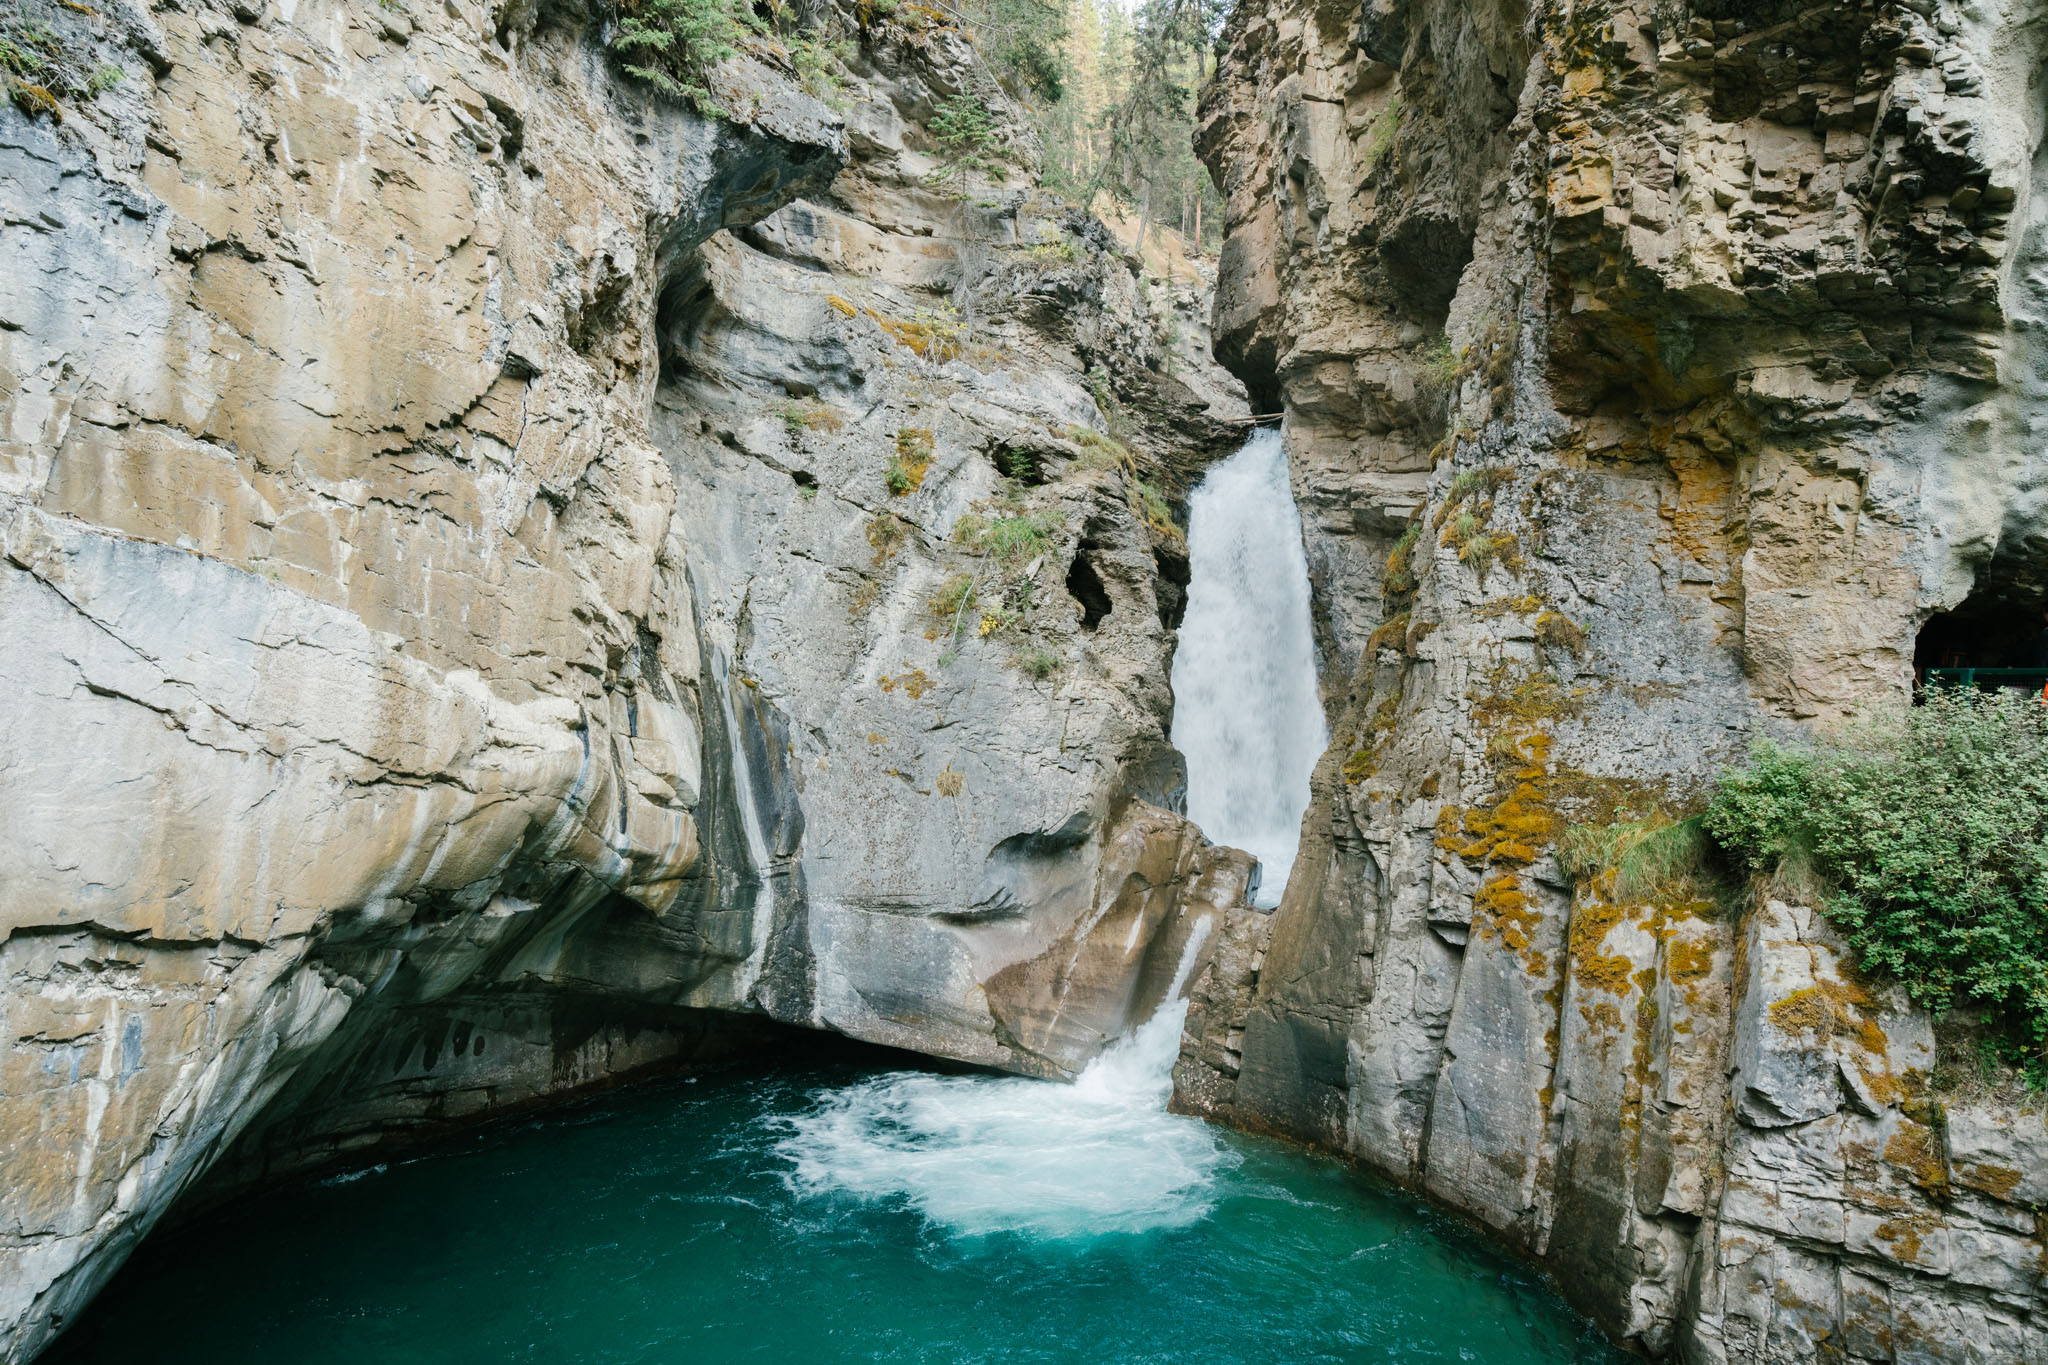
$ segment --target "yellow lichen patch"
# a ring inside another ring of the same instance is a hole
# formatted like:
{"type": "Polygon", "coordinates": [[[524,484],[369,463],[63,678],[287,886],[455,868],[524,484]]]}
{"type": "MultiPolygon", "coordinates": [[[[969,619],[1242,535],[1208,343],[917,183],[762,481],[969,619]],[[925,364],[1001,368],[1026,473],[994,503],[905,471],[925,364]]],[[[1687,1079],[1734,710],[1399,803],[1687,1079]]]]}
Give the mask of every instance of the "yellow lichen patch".
{"type": "Polygon", "coordinates": [[[834,294],[827,297],[827,301],[830,306],[844,316],[850,318],[854,317],[859,310],[853,303],[840,296],[834,294]]]}
{"type": "Polygon", "coordinates": [[[1872,1235],[1875,1240],[1885,1243],[1899,1260],[1907,1262],[1917,1261],[1921,1254],[1923,1237],[1940,1230],[1940,1220],[1930,1215],[1922,1214],[1889,1219],[1877,1226],[1872,1235]]]}
{"type": "Polygon", "coordinates": [[[1493,671],[1486,684],[1489,690],[1470,697],[1474,723],[1485,729],[1533,729],[1544,722],[1568,716],[1578,710],[1585,692],[1581,689],[1566,689],[1553,674],[1546,671],[1510,680],[1509,666],[1503,665],[1493,671]]]}
{"type": "Polygon", "coordinates": [[[1474,897],[1474,929],[1482,935],[1494,937],[1519,957],[1525,969],[1532,974],[1542,974],[1548,967],[1547,958],[1532,947],[1532,936],[1543,918],[1531,905],[1530,899],[1517,877],[1503,872],[1486,881],[1474,897]]]}
{"type": "Polygon", "coordinates": [[[1463,837],[1442,840],[1448,849],[1473,864],[1493,861],[1524,864],[1533,862],[1558,831],[1560,822],[1532,781],[1520,781],[1505,799],[1491,808],[1470,808],[1464,811],[1459,829],[1463,837]]]}
{"type": "Polygon", "coordinates": [[[1953,1180],[1957,1183],[1980,1190],[2001,1200],[2010,1202],[2015,1191],[2024,1178],[2024,1173],[2013,1168],[1990,1164],[1964,1164],[1953,1169],[1953,1180]]]}
{"type": "Polygon", "coordinates": [[[1363,733],[1359,738],[1359,748],[1347,758],[1343,771],[1347,783],[1354,785],[1370,777],[1376,769],[1377,756],[1394,728],[1403,694],[1398,688],[1381,701],[1368,720],[1363,733]]]}
{"type": "Polygon", "coordinates": [[[1636,974],[1635,982],[1641,992],[1637,1003],[1635,1036],[1630,1073],[1625,1084],[1621,1115],[1622,1127],[1634,1137],[1640,1132],[1643,1105],[1651,1087],[1654,1056],[1653,1040],[1660,1010],[1654,990],[1658,974],[1654,968],[1647,968],[1636,974]]]}
{"type": "Polygon", "coordinates": [[[1886,1144],[1883,1154],[1885,1161],[1902,1172],[1914,1184],[1931,1191],[1945,1192],[1950,1182],[1939,1135],[1932,1126],[1907,1119],[1901,1122],[1886,1144]]]}
{"type": "Polygon", "coordinates": [[[1611,1001],[1601,1000],[1581,1004],[1580,1011],[1583,1022],[1589,1031],[1619,1034],[1623,1026],[1623,1021],[1618,1007],[1611,1001]]]}
{"type": "Polygon", "coordinates": [[[1624,909],[1597,897],[1582,898],[1575,908],[1568,936],[1573,980],[1586,988],[1621,995],[1628,993],[1635,967],[1628,957],[1603,953],[1608,934],[1625,920],[1624,909]]]}
{"type": "Polygon", "coordinates": [[[1667,941],[1665,963],[1668,976],[1674,984],[1683,986],[1707,977],[1712,971],[1714,960],[1713,945],[1707,940],[1673,937],[1667,941]]]}
{"type": "Polygon", "coordinates": [[[1772,1022],[1788,1033],[1810,1032],[1819,1037],[1834,1036],[1853,1040],[1866,1051],[1880,1057],[1888,1054],[1888,1041],[1871,1014],[1876,1006],[1866,992],[1851,982],[1823,979],[1813,986],[1794,991],[1769,1006],[1768,1015],[1772,1022]]]}
{"type": "Polygon", "coordinates": [[[921,668],[912,668],[894,677],[884,676],[878,679],[879,684],[885,693],[894,693],[899,686],[913,700],[922,698],[933,685],[932,681],[921,668]]]}

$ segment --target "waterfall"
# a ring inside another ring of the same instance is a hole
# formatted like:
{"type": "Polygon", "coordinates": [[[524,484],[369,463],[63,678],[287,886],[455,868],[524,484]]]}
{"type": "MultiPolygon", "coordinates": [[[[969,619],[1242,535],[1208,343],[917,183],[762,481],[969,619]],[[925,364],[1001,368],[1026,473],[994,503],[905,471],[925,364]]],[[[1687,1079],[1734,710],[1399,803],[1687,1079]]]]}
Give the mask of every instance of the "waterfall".
{"type": "Polygon", "coordinates": [[[799,1196],[846,1194],[867,1202],[906,1202],[936,1228],[958,1238],[1015,1232],[1041,1241],[1068,1242],[1191,1224],[1208,1214],[1218,1196],[1218,1176],[1239,1160],[1206,1123],[1165,1112],[1187,1004],[1180,995],[1211,925],[1205,916],[1191,934],[1167,1000],[1145,1024],[1101,1053],[1070,1086],[1025,1079],[900,1073],[883,1076],[829,1094],[810,1112],[780,1121],[787,1129],[776,1150],[790,1165],[786,1179],[799,1196]]]}
{"type": "MultiPolygon", "coordinates": [[[[1206,1216],[1218,1198],[1219,1174],[1238,1160],[1206,1125],[1165,1112],[1187,1004],[1180,996],[1212,925],[1206,917],[1194,925],[1166,1000],[1151,1019],[1096,1057],[1071,1086],[984,1076],[887,1075],[829,1094],[811,1111],[785,1120],[777,1149],[795,1194],[910,1205],[934,1227],[959,1238],[1012,1232],[1055,1243],[1190,1224],[1206,1216]]],[[[1276,905],[1294,857],[1312,769],[1327,742],[1314,669],[1306,562],[1278,434],[1261,431],[1206,477],[1190,499],[1191,587],[1172,678],[1177,707],[1172,737],[1188,763],[1188,814],[1211,839],[1253,852],[1263,869],[1261,904],[1276,905]]]]}
{"type": "Polygon", "coordinates": [[[1277,906],[1296,853],[1312,770],[1328,742],[1315,672],[1306,559],[1280,434],[1262,429],[1235,454],[1211,469],[1188,501],[1191,586],[1171,675],[1176,710],[1170,739],[1187,760],[1187,815],[1216,843],[1246,849],[1258,859],[1261,869],[1256,904],[1277,906]]]}

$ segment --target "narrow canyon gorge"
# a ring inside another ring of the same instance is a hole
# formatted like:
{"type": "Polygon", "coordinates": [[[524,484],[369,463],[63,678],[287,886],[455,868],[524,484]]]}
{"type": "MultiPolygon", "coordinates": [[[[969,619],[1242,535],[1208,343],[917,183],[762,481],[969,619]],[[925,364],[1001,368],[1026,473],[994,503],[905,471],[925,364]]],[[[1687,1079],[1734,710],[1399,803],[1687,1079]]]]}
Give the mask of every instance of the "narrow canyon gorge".
{"type": "Polygon", "coordinates": [[[593,0],[0,0],[0,790],[0,1359],[25,1363],[56,1343],[155,1228],[593,1090],[846,1039],[1072,1087],[1149,1037],[1179,1113],[1305,1145],[1428,1200],[1533,1268],[1623,1350],[1692,1364],[2048,1360],[2048,1114],[2023,1085],[1957,1082],[1957,1030],[1857,958],[1817,897],[1764,887],[1740,907],[1639,886],[1568,857],[1568,831],[1691,810],[1750,751],[1905,712],[1939,633],[2042,615],[2048,574],[2048,8],[2034,0],[1239,0],[1215,30],[1193,147],[1222,199],[1220,254],[1146,249],[1152,206],[1105,220],[1047,184],[1039,129],[947,6],[792,0],[805,32],[834,34],[827,80],[797,43],[746,41],[680,99],[621,62],[618,8],[593,0]],[[1257,808],[1305,815],[1242,824],[1214,774],[1270,780],[1257,808]],[[1205,601],[1200,554],[1228,557],[1241,593],[1205,601]],[[970,107],[985,156],[952,157],[944,129],[970,107]]]}

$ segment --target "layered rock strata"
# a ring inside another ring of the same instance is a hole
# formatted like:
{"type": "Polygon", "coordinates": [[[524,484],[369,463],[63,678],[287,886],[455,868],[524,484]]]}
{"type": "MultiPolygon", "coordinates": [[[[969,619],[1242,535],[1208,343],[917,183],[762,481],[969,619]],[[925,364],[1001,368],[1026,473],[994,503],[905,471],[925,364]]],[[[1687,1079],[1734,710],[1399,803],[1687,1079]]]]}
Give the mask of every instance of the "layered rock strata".
{"type": "Polygon", "coordinates": [[[1229,208],[1214,335],[1257,402],[1280,401],[1311,556],[1333,734],[1284,904],[1271,918],[1235,912],[1197,998],[1177,1079],[1183,1108],[1325,1144],[1477,1218],[1542,1265],[1617,1338],[1686,1361],[2018,1360],[2048,1357],[2048,1290],[2035,1197],[2048,1131],[2038,1102],[1957,1088],[1926,1018],[1853,976],[1821,920],[1798,906],[1616,901],[1611,880],[1573,886],[1555,856],[1567,825],[1679,812],[1747,742],[1904,705],[1918,626],[1976,591],[2038,615],[2041,264],[2048,17],[2026,5],[1477,4],[1373,0],[1360,11],[1283,4],[1234,12],[1201,138],[1229,208]]]}
{"type": "Polygon", "coordinates": [[[1015,163],[1029,167],[1029,137],[962,37],[918,12],[890,22],[818,13],[858,42],[850,85],[803,88],[772,41],[718,69],[713,119],[624,81],[603,48],[603,16],[574,5],[256,3],[83,7],[29,0],[21,14],[81,66],[125,75],[0,109],[0,678],[0,1356],[25,1360],[51,1338],[167,1209],[209,1171],[245,1181],[653,1066],[724,1055],[779,1019],[1037,1074],[1065,1074],[1158,997],[1247,878],[1243,856],[1208,848],[1177,814],[1163,677],[1185,558],[1159,488],[1229,435],[1229,380],[1163,348],[1126,261],[1093,221],[1006,184],[940,195],[922,122],[940,96],[971,91],[994,111],[1015,163]]]}

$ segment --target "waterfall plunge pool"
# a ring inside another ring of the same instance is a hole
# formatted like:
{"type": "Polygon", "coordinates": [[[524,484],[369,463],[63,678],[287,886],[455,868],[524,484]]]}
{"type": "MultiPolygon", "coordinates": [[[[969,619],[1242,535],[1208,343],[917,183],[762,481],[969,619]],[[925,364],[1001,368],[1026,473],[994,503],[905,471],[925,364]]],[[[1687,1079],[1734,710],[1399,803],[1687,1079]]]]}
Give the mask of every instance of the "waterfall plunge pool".
{"type": "Polygon", "coordinates": [[[1163,1071],[1180,1021],[1171,1009],[1139,1036],[1104,1057],[1076,1085],[891,1069],[867,1051],[808,1066],[657,1082],[474,1136],[429,1156],[275,1191],[148,1242],[54,1351],[50,1361],[230,1365],[485,1365],[721,1365],[725,1362],[1117,1362],[1483,1362],[1487,1365],[1623,1360],[1537,1278],[1488,1252],[1467,1230],[1332,1161],[1163,1112],[1163,1071]]]}
{"type": "MultiPolygon", "coordinates": [[[[1336,1163],[1166,1113],[1198,933],[1159,1014],[1090,1064],[1074,1084],[881,1068],[873,1055],[772,1073],[739,1072],[648,1087],[523,1125],[498,1127],[442,1154],[287,1189],[144,1247],[55,1353],[73,1365],[156,1362],[424,1365],[721,1365],[726,1361],[991,1363],[1460,1362],[1513,1365],[1622,1358],[1536,1279],[1493,1256],[1465,1230],[1336,1163]]],[[[1212,470],[1190,498],[1191,587],[1174,668],[1175,742],[1188,757],[1188,813],[1211,838],[1259,857],[1263,906],[1280,900],[1323,744],[1300,525],[1278,434],[1262,432],[1212,470]]]]}

